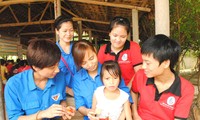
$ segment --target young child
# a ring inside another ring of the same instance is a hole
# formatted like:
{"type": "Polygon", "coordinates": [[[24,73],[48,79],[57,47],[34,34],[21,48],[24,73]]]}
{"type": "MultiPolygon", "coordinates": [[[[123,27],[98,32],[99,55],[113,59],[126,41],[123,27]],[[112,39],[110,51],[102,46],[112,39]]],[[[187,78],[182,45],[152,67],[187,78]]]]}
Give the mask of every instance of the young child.
{"type": "MultiPolygon", "coordinates": [[[[101,66],[103,66],[99,63],[98,62],[96,49],[94,48],[93,44],[86,40],[80,40],[73,44],[72,52],[74,59],[76,65],[78,69],[78,72],[74,75],[73,80],[73,87],[75,102],[76,109],[83,115],[84,115],[84,120],[89,120],[88,116],[87,116],[90,111],[93,111],[92,106],[92,101],[94,92],[98,86],[103,86],[102,80],[101,80],[100,76],[101,66]]],[[[118,87],[127,93],[130,94],[130,92],[129,88],[125,86],[124,80],[121,80],[118,87]]]]}
{"type": "Polygon", "coordinates": [[[29,64],[32,69],[27,70],[23,72],[17,74],[10,78],[6,85],[5,90],[5,95],[6,109],[9,119],[10,120],[49,120],[50,118],[54,118],[60,116],[65,120],[71,118],[74,114],[75,109],[72,107],[66,105],[66,92],[65,94],[66,83],[64,74],[59,70],[58,65],[61,55],[59,48],[57,47],[55,43],[49,40],[34,40],[30,42],[30,43],[27,49],[27,59],[29,64]]]}
{"type": "Polygon", "coordinates": [[[138,71],[135,75],[132,85],[132,97],[135,103],[133,106],[133,112],[134,120],[174,120],[180,120],[187,119],[193,99],[194,93],[194,88],[192,84],[187,80],[177,75],[173,69],[179,58],[181,51],[181,47],[176,41],[169,38],[165,35],[159,34],[152,37],[145,41],[142,46],[141,50],[143,62],[143,70],[138,71]],[[138,93],[141,96],[138,100],[138,93]],[[139,99],[139,104],[137,107],[137,102],[139,99]]]}
{"type": "MultiPolygon", "coordinates": [[[[128,120],[132,120],[130,105],[128,98],[129,98],[129,95],[125,92],[118,88],[119,84],[121,80],[121,71],[119,66],[117,62],[111,60],[109,61],[105,61],[102,66],[101,73],[100,73],[102,81],[104,85],[104,86],[99,87],[95,90],[93,98],[92,109],[96,109],[97,115],[99,111],[99,113],[98,117],[101,119],[106,117],[112,120],[119,120],[120,115],[123,109],[124,109],[126,119],[128,120]]],[[[93,119],[93,115],[89,113],[89,118],[93,119]]]]}

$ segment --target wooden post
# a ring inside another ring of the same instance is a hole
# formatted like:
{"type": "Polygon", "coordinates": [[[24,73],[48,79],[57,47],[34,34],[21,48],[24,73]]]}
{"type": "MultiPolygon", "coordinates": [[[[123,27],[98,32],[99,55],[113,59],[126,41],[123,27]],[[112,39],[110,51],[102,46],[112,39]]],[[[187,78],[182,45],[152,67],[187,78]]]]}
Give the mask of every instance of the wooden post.
{"type": "Polygon", "coordinates": [[[170,22],[169,13],[169,0],[155,0],[155,33],[158,34],[164,34],[168,36],[170,36],[170,25],[169,20],[170,22]]]}
{"type": "Polygon", "coordinates": [[[93,40],[95,40],[95,47],[98,52],[98,38],[97,38],[93,40]]]}
{"type": "MultiPolygon", "coordinates": [[[[0,99],[0,119],[3,120],[5,119],[5,110],[4,107],[5,109],[4,104],[4,99],[3,95],[4,97],[3,89],[3,85],[1,76],[1,72],[0,74],[0,94],[1,92],[0,99]]],[[[0,68],[1,70],[1,66],[0,64],[0,68]]]]}
{"type": "Polygon", "coordinates": [[[22,59],[22,45],[20,44],[20,40],[18,40],[17,45],[17,54],[18,58],[22,59]]]}
{"type": "Polygon", "coordinates": [[[92,31],[90,29],[88,35],[89,33],[89,41],[92,42],[92,31]]]}
{"type": "Polygon", "coordinates": [[[139,31],[138,18],[138,10],[132,9],[132,27],[133,37],[133,41],[137,42],[138,44],[139,40],[139,31]]]}
{"type": "Polygon", "coordinates": [[[82,38],[82,21],[78,21],[78,39],[81,40],[82,38]]]}
{"type": "MultiPolygon", "coordinates": [[[[61,1],[59,0],[54,0],[54,9],[55,19],[59,16],[61,15],[61,1]]],[[[58,35],[54,35],[56,36],[56,40],[57,42],[59,38],[58,35]]]]}

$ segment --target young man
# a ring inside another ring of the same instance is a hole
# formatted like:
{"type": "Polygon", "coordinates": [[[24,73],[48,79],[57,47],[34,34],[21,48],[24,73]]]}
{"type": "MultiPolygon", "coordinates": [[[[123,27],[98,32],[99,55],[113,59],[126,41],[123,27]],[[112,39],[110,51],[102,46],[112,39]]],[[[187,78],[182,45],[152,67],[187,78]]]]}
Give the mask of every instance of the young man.
{"type": "Polygon", "coordinates": [[[19,73],[14,76],[10,78],[6,85],[5,90],[5,95],[6,109],[9,119],[10,120],[41,120],[41,119],[45,120],[50,118],[54,118],[60,115],[64,120],[69,119],[74,116],[74,112],[75,108],[68,106],[67,108],[66,101],[65,87],[66,83],[64,73],[59,72],[58,64],[60,60],[61,54],[59,49],[56,44],[49,40],[33,40],[29,45],[27,51],[27,58],[28,62],[32,69],[27,70],[23,72],[19,73]]]}
{"type": "Polygon", "coordinates": [[[175,41],[171,39],[164,35],[157,35],[150,38],[143,43],[141,50],[143,62],[143,70],[139,70],[135,75],[132,85],[132,97],[134,101],[133,110],[133,114],[134,120],[151,120],[149,119],[158,120],[172,120],[187,119],[193,99],[194,91],[194,87],[190,82],[183,78],[178,76],[173,69],[179,58],[181,52],[181,48],[179,44],[175,41]],[[139,94],[139,99],[137,98],[139,94]]]}

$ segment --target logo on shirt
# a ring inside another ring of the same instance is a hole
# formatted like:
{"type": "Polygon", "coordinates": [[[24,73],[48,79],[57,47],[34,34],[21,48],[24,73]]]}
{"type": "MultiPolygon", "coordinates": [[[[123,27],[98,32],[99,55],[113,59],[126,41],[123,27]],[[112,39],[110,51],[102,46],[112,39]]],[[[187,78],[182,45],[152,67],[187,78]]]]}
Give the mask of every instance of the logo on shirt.
{"type": "Polygon", "coordinates": [[[127,54],[123,54],[122,59],[124,61],[126,61],[128,59],[128,55],[127,54]]]}
{"type": "Polygon", "coordinates": [[[167,104],[170,105],[174,105],[175,103],[175,98],[172,96],[167,99],[167,104]]]}
{"type": "Polygon", "coordinates": [[[55,101],[57,101],[59,99],[60,95],[60,93],[53,95],[50,97],[55,101]]]}

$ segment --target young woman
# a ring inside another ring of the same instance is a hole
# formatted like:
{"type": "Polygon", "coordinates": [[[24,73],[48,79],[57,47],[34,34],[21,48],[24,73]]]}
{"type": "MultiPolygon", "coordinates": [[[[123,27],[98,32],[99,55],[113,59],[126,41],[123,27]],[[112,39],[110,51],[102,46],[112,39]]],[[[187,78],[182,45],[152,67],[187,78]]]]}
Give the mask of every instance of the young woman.
{"type": "Polygon", "coordinates": [[[4,96],[5,94],[6,109],[9,119],[10,120],[42,120],[40,119],[46,120],[50,118],[53,118],[61,116],[64,120],[69,119],[74,116],[74,112],[67,111],[69,109],[76,110],[72,107],[67,107],[66,102],[65,83],[65,77],[63,73],[59,72],[58,63],[60,59],[61,54],[59,48],[52,41],[46,40],[33,40],[29,45],[27,49],[27,58],[28,62],[32,69],[27,70],[23,72],[19,73],[14,76],[10,78],[6,85],[4,96]]]}
{"type": "MultiPolygon", "coordinates": [[[[84,115],[84,120],[88,120],[89,119],[88,116],[87,116],[90,111],[94,111],[92,109],[92,102],[93,94],[97,87],[102,86],[103,84],[100,77],[101,65],[102,64],[98,63],[97,54],[96,50],[90,42],[85,40],[80,40],[74,44],[72,50],[72,52],[74,59],[76,65],[79,70],[74,76],[73,83],[73,87],[75,102],[76,109],[82,114],[84,115]]],[[[126,86],[123,80],[122,80],[119,85],[119,88],[128,93],[130,92],[128,88],[126,86]]]]}
{"type": "Polygon", "coordinates": [[[110,35],[110,43],[107,44],[102,46],[99,51],[98,55],[98,59],[100,63],[104,63],[102,62],[109,60],[113,60],[118,62],[122,72],[122,76],[124,79],[126,85],[130,88],[131,86],[132,80],[135,73],[136,72],[141,68],[142,60],[141,54],[140,51],[140,47],[137,43],[132,41],[128,41],[127,38],[131,28],[129,20],[127,18],[119,17],[115,17],[115,18],[111,20],[109,28],[110,30],[109,37],[110,35]]]}
{"type": "Polygon", "coordinates": [[[72,54],[71,50],[73,45],[74,44],[70,41],[73,39],[74,33],[73,22],[71,18],[67,18],[63,16],[59,16],[55,21],[54,25],[55,27],[56,34],[59,36],[59,40],[56,43],[59,48],[61,52],[61,59],[59,63],[59,68],[61,71],[61,72],[65,73],[67,84],[66,91],[69,95],[73,96],[73,92],[71,88],[72,88],[72,78],[76,71],[76,69],[72,54]]]}
{"type": "MultiPolygon", "coordinates": [[[[101,73],[101,79],[104,85],[104,86],[99,87],[95,90],[93,98],[92,109],[93,109],[97,112],[97,116],[99,119],[108,117],[106,118],[113,120],[121,120],[120,115],[123,109],[125,113],[125,118],[122,119],[132,120],[131,110],[130,108],[129,99],[128,101],[129,95],[125,92],[123,91],[119,88],[118,87],[121,80],[121,71],[119,66],[117,62],[113,61],[109,60],[111,61],[105,61],[102,66],[101,73]]],[[[89,113],[88,117],[92,119],[95,118],[94,114],[89,113]]]]}

